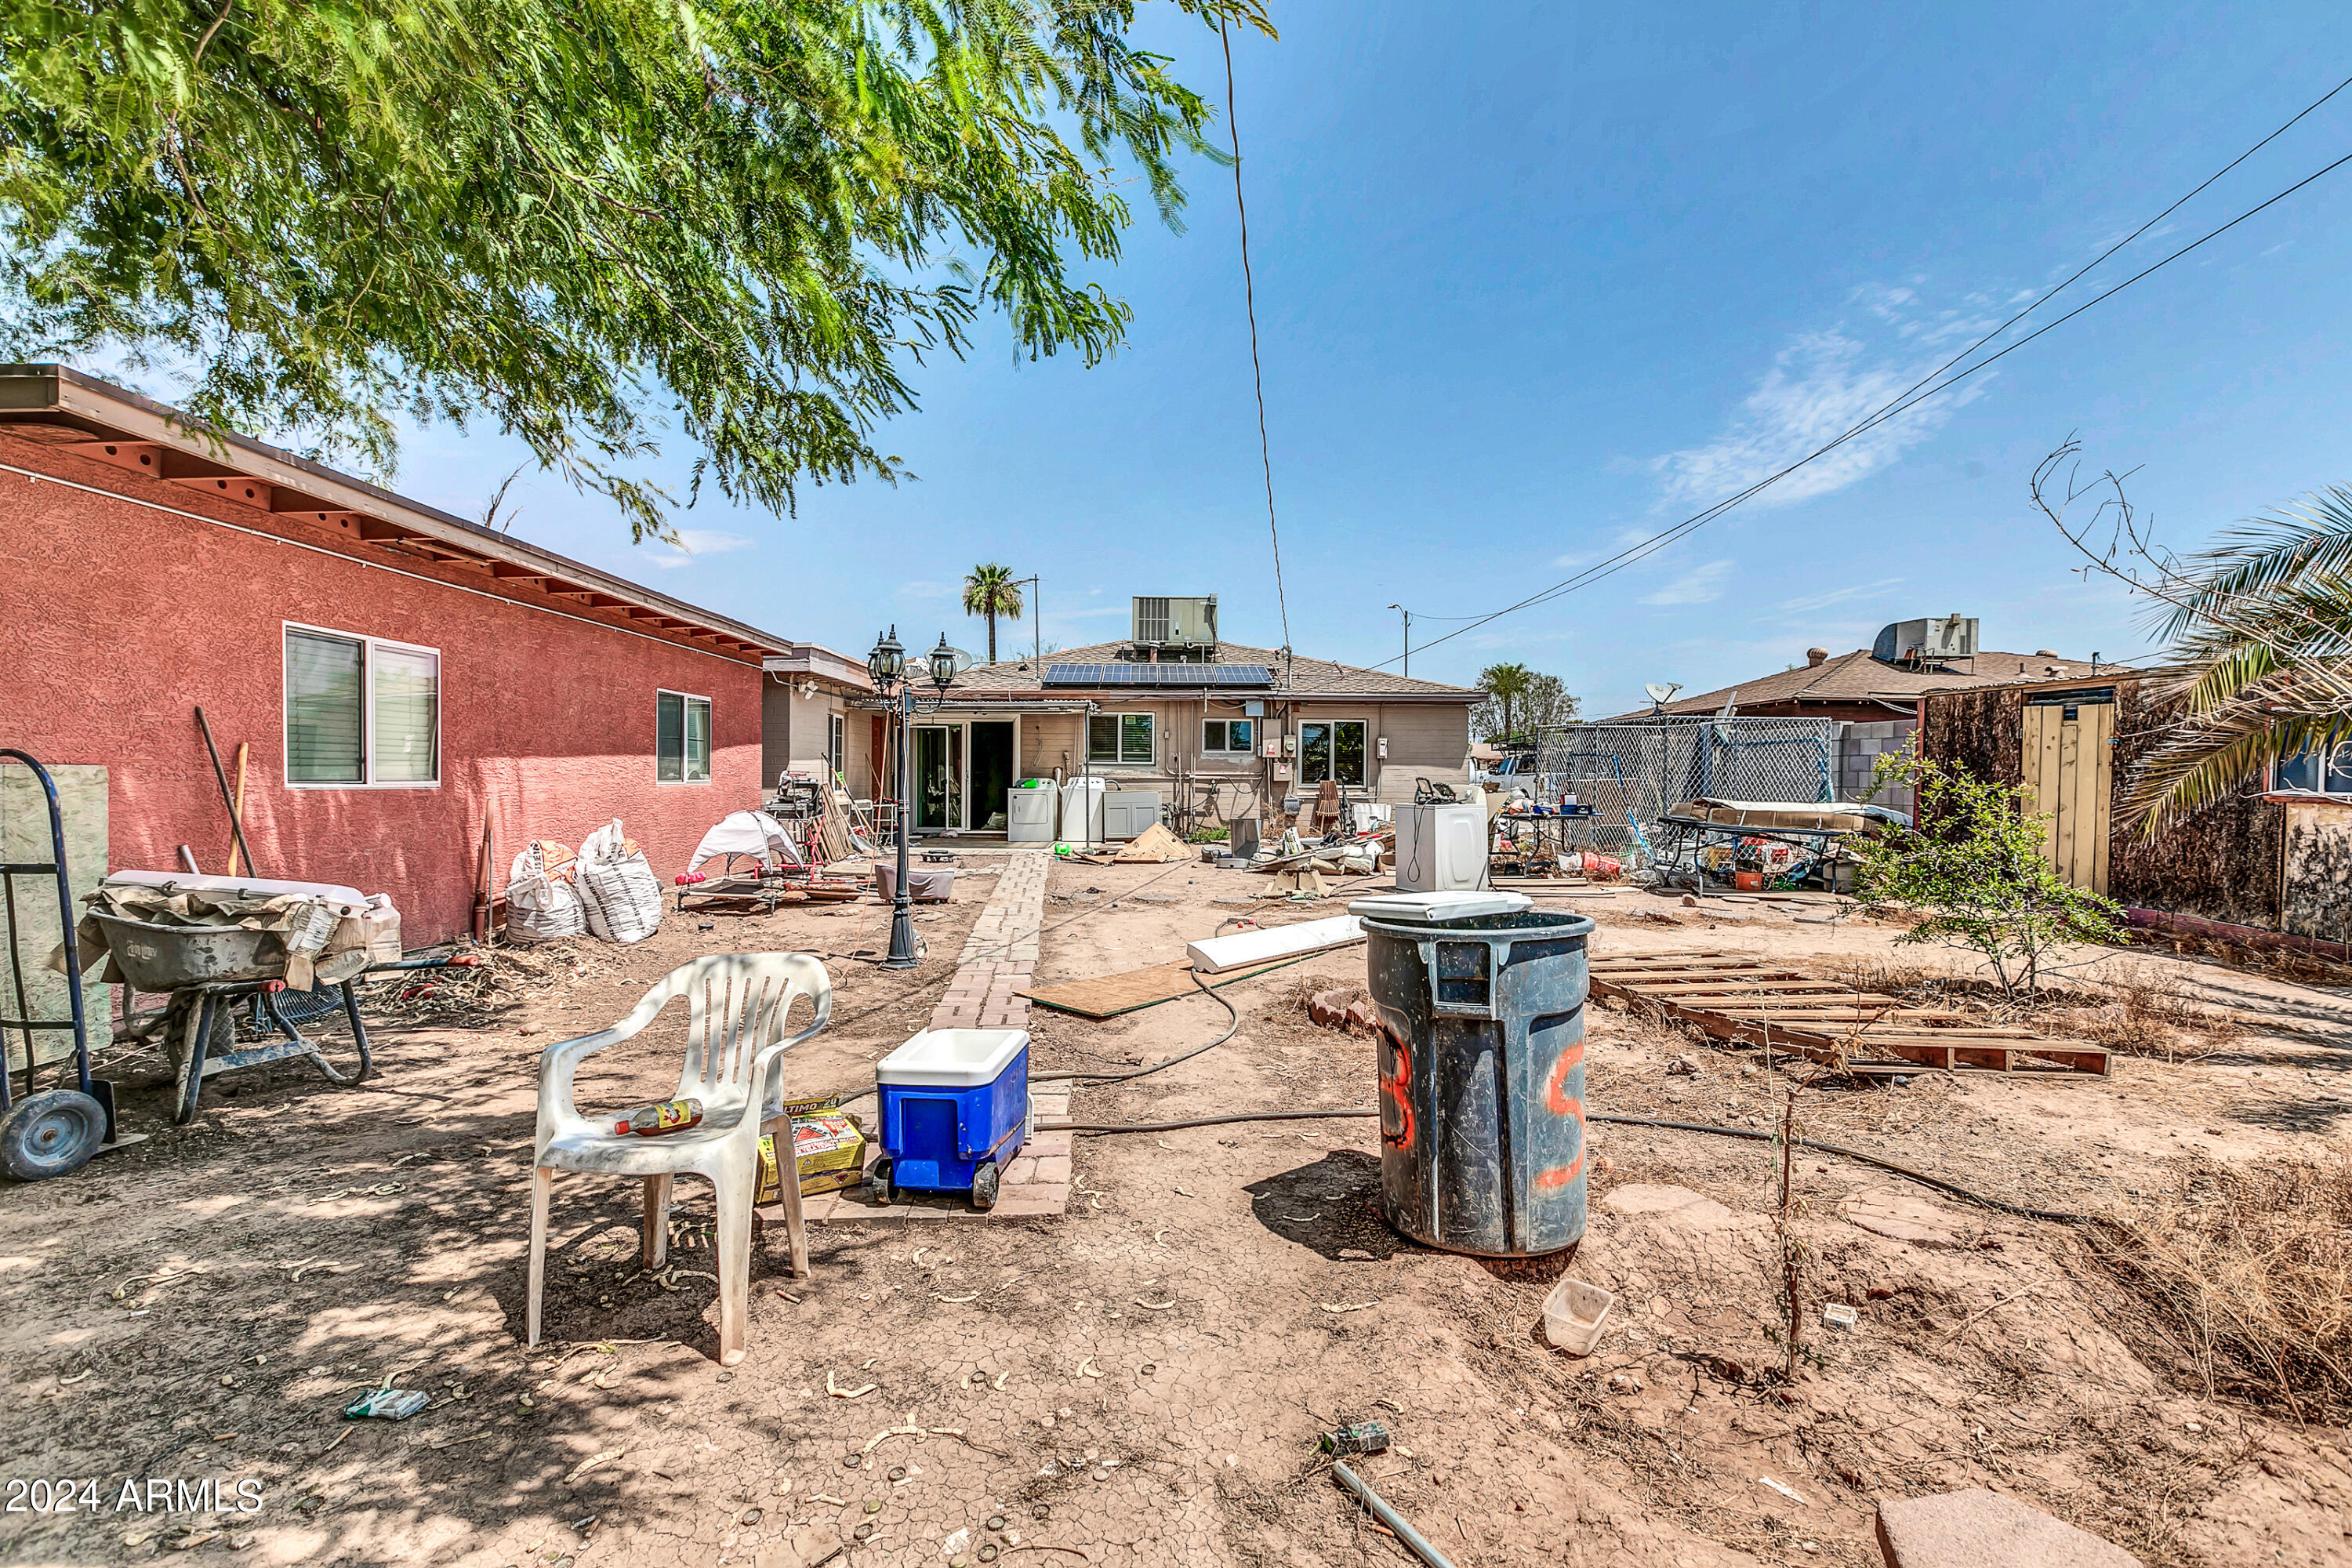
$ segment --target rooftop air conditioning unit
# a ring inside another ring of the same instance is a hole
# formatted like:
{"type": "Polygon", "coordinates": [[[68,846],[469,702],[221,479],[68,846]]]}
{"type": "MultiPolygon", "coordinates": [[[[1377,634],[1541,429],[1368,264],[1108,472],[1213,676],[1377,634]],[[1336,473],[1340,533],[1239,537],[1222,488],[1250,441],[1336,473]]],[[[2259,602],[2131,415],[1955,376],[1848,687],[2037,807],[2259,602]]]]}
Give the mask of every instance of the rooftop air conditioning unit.
{"type": "Polygon", "coordinates": [[[1973,658],[1979,652],[1978,618],[1954,615],[1947,617],[1921,619],[1888,625],[1879,633],[1872,652],[1876,659],[1890,663],[1930,663],[1973,658]]]}
{"type": "Polygon", "coordinates": [[[1192,597],[1132,597],[1133,641],[1141,646],[1177,648],[1213,648],[1218,639],[1216,597],[1213,595],[1192,597]]]}

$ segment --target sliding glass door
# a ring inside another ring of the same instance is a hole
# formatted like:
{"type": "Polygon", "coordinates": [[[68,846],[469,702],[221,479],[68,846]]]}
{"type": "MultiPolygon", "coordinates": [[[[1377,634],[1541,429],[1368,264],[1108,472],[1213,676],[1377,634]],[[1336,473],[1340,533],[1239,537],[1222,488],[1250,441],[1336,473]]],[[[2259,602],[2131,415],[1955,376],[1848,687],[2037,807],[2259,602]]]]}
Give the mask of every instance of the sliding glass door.
{"type": "Polygon", "coordinates": [[[915,826],[918,831],[959,831],[965,826],[963,731],[961,724],[920,724],[914,727],[914,763],[915,826]]]}

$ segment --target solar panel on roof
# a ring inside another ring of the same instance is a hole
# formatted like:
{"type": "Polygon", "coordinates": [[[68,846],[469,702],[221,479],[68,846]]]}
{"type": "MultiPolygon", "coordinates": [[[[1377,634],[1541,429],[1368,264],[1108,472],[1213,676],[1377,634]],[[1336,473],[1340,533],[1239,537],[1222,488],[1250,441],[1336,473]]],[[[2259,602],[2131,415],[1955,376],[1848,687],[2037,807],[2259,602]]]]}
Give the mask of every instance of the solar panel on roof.
{"type": "Polygon", "coordinates": [[[1254,665],[1190,664],[1172,662],[1160,664],[1137,663],[1066,664],[1048,666],[1042,684],[1050,687],[1253,687],[1272,685],[1271,667],[1254,665]]]}

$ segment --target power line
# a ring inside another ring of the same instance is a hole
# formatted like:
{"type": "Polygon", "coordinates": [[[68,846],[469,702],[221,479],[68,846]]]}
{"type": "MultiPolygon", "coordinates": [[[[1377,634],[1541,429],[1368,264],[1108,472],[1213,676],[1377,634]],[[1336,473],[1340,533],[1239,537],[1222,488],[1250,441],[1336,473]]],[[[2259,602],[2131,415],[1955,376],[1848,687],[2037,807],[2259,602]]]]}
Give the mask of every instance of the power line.
{"type": "Polygon", "coordinates": [[[1423,645],[1425,650],[1508,615],[1587,587],[1676,542],[1795,472],[1886,421],[1984,369],[2013,352],[2352,161],[2352,154],[2342,157],[1994,353],[1947,377],[1948,373],[2111,257],[2350,86],[2348,77],[2180,198],[2106,248],[2097,257],[1824,446],[1679,522],[1548,588],[1423,645]]]}
{"type": "Polygon", "coordinates": [[[1230,40],[1222,16],[1218,26],[1223,52],[1228,94],[1228,121],[1233,150],[1234,180],[1240,235],[1240,252],[1245,284],[1245,308],[1248,319],[1258,422],[1277,596],[1285,649],[1292,647],[1283,581],[1259,349],[1258,330],[1255,316],[1254,287],[1249,257],[1237,121],[1234,115],[1234,90],[1230,40]]]}

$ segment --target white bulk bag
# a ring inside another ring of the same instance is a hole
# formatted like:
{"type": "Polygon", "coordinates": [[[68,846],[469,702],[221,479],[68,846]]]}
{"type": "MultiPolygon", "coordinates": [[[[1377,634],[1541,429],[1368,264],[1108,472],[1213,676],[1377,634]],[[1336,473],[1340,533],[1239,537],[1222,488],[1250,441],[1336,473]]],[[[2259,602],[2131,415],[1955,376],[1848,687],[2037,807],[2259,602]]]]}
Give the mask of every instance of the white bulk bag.
{"type": "Polygon", "coordinates": [[[506,895],[508,905],[506,930],[511,941],[538,942],[581,933],[584,929],[584,909],[572,886],[568,868],[550,876],[541,841],[534,840],[514,858],[506,895]]]}
{"type": "Polygon", "coordinates": [[[583,841],[578,860],[578,879],[589,930],[595,935],[626,943],[645,940],[657,928],[662,913],[662,889],[642,851],[625,849],[621,819],[615,818],[583,841]]]}

